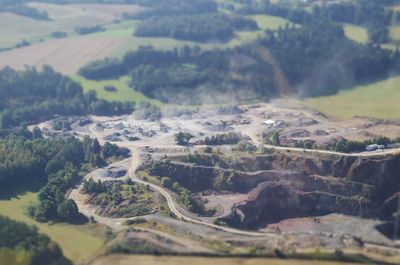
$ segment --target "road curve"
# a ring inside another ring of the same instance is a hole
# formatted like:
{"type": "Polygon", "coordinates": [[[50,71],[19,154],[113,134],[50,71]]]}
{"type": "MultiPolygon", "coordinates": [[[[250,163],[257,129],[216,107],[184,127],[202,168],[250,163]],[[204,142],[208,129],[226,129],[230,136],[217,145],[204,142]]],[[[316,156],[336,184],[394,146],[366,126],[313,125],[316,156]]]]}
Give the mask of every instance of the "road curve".
{"type": "MultiPolygon", "coordinates": [[[[138,178],[135,173],[136,170],[140,164],[140,154],[138,148],[131,148],[132,156],[132,163],[128,171],[128,176],[135,182],[140,184],[147,185],[162,195],[166,199],[168,206],[178,219],[196,224],[202,225],[226,232],[238,235],[251,236],[264,237],[268,236],[269,237],[276,235],[272,233],[266,233],[246,231],[236,229],[217,225],[198,220],[186,215],[180,211],[178,205],[168,191],[162,187],[138,178]]],[[[98,222],[108,226],[116,230],[120,230],[124,229],[124,222],[128,220],[134,219],[137,217],[127,218],[114,218],[104,217],[96,214],[94,209],[83,201],[80,193],[82,188],[82,184],[71,191],[69,198],[75,201],[81,213],[88,217],[93,217],[98,222]]]]}
{"type": "Polygon", "coordinates": [[[179,210],[179,207],[170,194],[165,188],[143,180],[138,178],[135,173],[137,168],[140,163],[140,155],[139,150],[135,149],[137,150],[132,150],[132,159],[134,160],[131,167],[128,172],[130,178],[135,182],[140,184],[147,185],[158,192],[166,199],[168,206],[178,219],[196,224],[202,225],[222,231],[239,235],[252,236],[273,236],[276,234],[270,233],[266,233],[246,231],[236,229],[217,225],[198,220],[186,215],[179,210]]]}

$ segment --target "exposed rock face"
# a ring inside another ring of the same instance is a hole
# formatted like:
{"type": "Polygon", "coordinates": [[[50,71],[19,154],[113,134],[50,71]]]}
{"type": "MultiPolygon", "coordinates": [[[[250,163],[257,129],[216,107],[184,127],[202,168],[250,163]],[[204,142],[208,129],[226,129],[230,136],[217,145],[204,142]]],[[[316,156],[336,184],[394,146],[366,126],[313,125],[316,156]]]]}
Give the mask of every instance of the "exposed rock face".
{"type": "Polygon", "coordinates": [[[338,213],[356,216],[388,218],[393,212],[394,199],[389,199],[400,190],[400,156],[376,158],[321,156],[317,156],[281,153],[271,155],[249,156],[238,158],[228,166],[224,165],[224,168],[199,166],[178,162],[157,162],[151,166],[151,174],[170,177],[181,185],[195,192],[207,190],[225,190],[239,192],[250,192],[249,199],[236,205],[232,214],[224,218],[224,221],[233,226],[244,228],[254,228],[289,218],[309,216],[317,216],[332,213],[338,213]]]}

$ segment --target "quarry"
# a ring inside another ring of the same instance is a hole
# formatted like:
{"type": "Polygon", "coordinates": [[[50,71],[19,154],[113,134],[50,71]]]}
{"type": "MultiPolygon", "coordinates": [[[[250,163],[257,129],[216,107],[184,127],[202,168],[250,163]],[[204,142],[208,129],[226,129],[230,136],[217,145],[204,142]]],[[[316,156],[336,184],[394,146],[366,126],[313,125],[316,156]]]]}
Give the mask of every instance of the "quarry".
{"type": "Polygon", "coordinates": [[[142,120],[130,115],[109,118],[97,116],[78,117],[66,119],[70,129],[54,130],[53,121],[41,123],[39,127],[48,135],[69,134],[80,137],[89,136],[103,142],[110,142],[130,149],[133,157],[89,173],[85,178],[105,183],[112,191],[117,184],[122,186],[123,201],[111,205],[102,197],[82,194],[82,186],[72,191],[70,198],[75,200],[81,212],[118,231],[125,231],[119,240],[129,245],[145,242],[153,246],[162,253],[214,253],[221,251],[209,246],[209,241],[216,241],[235,252],[245,254],[250,247],[259,253],[270,254],[277,248],[286,253],[301,249],[320,248],[330,251],[341,248],[365,254],[388,255],[390,260],[399,256],[399,243],[396,239],[396,214],[400,183],[397,173],[400,169],[399,150],[396,143],[380,148],[345,153],[330,149],[330,143],[343,139],[347,141],[363,141],[383,137],[392,138],[400,133],[398,122],[356,117],[350,120],[340,120],[326,116],[295,101],[276,100],[265,103],[205,108],[171,112],[156,120],[142,120]],[[192,137],[187,145],[177,145],[176,138],[177,133],[186,133],[192,137]],[[144,190],[137,201],[127,198],[129,189],[144,190]],[[264,140],[272,132],[279,132],[279,144],[264,140]],[[152,206],[143,212],[133,208],[143,202],[152,206]],[[153,230],[160,226],[165,228],[169,235],[159,235],[153,230]],[[176,237],[183,237],[191,242],[186,248],[176,237]],[[307,146],[297,146],[299,141],[313,143],[307,146]],[[166,249],[166,244],[170,239],[171,247],[166,249]],[[137,230],[130,228],[131,224],[141,229],[137,230]],[[145,220],[136,223],[138,218],[145,220]]]}

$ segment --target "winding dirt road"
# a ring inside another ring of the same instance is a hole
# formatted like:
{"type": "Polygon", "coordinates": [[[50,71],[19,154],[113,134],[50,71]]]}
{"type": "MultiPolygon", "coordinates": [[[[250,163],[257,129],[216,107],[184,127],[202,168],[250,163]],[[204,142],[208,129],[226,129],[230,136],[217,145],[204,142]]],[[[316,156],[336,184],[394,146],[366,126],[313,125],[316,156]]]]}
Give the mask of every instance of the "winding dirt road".
{"type": "Polygon", "coordinates": [[[221,226],[205,222],[191,217],[186,215],[180,211],[180,206],[175,202],[173,198],[167,190],[162,187],[140,179],[136,176],[135,171],[140,162],[140,155],[138,150],[135,160],[135,155],[133,155],[133,160],[139,161],[139,162],[133,162],[128,174],[134,182],[145,185],[149,185],[152,189],[158,192],[165,198],[170,209],[172,213],[174,213],[177,218],[191,223],[203,225],[209,227],[226,232],[235,234],[239,235],[254,236],[272,236],[275,234],[269,233],[265,233],[245,231],[226,227],[221,226]]]}
{"type": "MultiPolygon", "coordinates": [[[[141,162],[140,156],[140,152],[138,148],[131,148],[132,158],[131,165],[128,172],[128,176],[135,182],[140,184],[147,185],[162,195],[166,200],[171,212],[175,214],[176,218],[180,219],[180,220],[206,226],[212,228],[237,235],[270,237],[275,235],[271,233],[266,233],[246,231],[220,226],[196,219],[186,215],[180,210],[180,206],[174,200],[170,193],[164,188],[149,182],[143,180],[137,177],[135,173],[141,162]]],[[[124,221],[135,219],[135,217],[129,218],[113,218],[103,217],[97,214],[94,207],[85,203],[84,196],[81,194],[82,184],[71,191],[69,198],[75,201],[81,213],[88,217],[92,216],[98,222],[106,225],[115,230],[121,230],[125,228],[124,221]]],[[[90,175],[89,173],[86,178],[90,175]]]]}

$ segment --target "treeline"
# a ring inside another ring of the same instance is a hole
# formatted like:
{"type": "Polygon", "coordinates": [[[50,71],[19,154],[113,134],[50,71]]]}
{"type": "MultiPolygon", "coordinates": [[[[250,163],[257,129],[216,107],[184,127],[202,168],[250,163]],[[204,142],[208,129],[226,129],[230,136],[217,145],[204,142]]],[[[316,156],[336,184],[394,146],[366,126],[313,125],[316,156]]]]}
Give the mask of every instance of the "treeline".
{"type": "Polygon", "coordinates": [[[114,145],[108,143],[101,147],[97,140],[86,137],[81,141],[73,137],[64,138],[46,139],[43,138],[40,129],[36,128],[31,132],[22,127],[16,134],[12,134],[0,140],[0,182],[1,186],[15,186],[21,183],[45,183],[44,187],[38,193],[39,205],[30,208],[29,212],[36,220],[43,221],[50,220],[75,221],[79,215],[77,207],[74,202],[65,198],[66,192],[81,179],[79,174],[82,170],[105,165],[111,157],[127,157],[129,153],[128,149],[120,148],[114,145]]]}
{"type": "Polygon", "coordinates": [[[342,27],[323,20],[318,20],[311,23],[307,23],[300,28],[296,27],[286,27],[275,32],[268,31],[265,38],[261,39],[260,44],[266,47],[272,54],[279,64],[288,80],[297,91],[294,91],[303,96],[316,96],[336,93],[338,89],[350,87],[357,84],[374,81],[381,78],[385,78],[389,73],[396,71],[399,61],[399,53],[381,49],[379,46],[367,44],[367,45],[358,44],[346,38],[342,27]]]}
{"type": "Polygon", "coordinates": [[[242,14],[265,14],[274,16],[278,16],[286,19],[294,23],[302,24],[310,21],[312,17],[312,14],[297,6],[297,5],[276,3],[272,3],[268,0],[262,1],[241,1],[242,4],[244,4],[244,7],[238,8],[235,13],[242,14]]]}
{"type": "Polygon", "coordinates": [[[15,221],[1,215],[0,216],[0,249],[10,249],[18,252],[23,251],[32,257],[29,265],[58,264],[72,264],[63,257],[63,253],[58,245],[50,240],[47,236],[39,233],[37,228],[24,223],[15,221]]]}
{"type": "Polygon", "coordinates": [[[176,16],[172,16],[154,17],[144,21],[136,29],[134,35],[142,37],[168,37],[183,40],[189,40],[199,42],[206,42],[210,40],[218,40],[224,42],[228,41],[233,38],[236,30],[258,30],[258,25],[254,20],[239,16],[230,16],[218,13],[211,14],[192,15],[176,16]]]}
{"type": "Polygon", "coordinates": [[[394,22],[395,23],[400,22],[400,16],[395,12],[387,8],[385,1],[357,0],[359,1],[346,3],[338,3],[322,6],[316,6],[313,11],[313,15],[327,18],[333,21],[355,24],[367,27],[367,29],[370,42],[375,43],[386,43],[390,40],[388,27],[394,22]]]}
{"type": "Polygon", "coordinates": [[[105,31],[105,30],[102,26],[98,25],[92,25],[94,26],[89,26],[79,27],[75,28],[75,32],[81,35],[85,35],[94,33],[99,32],[105,31]]]}
{"type": "Polygon", "coordinates": [[[230,49],[202,50],[198,47],[187,47],[177,48],[171,51],[157,50],[151,47],[142,47],[135,51],[129,52],[120,60],[109,59],[90,64],[79,71],[82,75],[91,79],[107,79],[129,74],[132,80],[130,86],[148,96],[166,102],[184,103],[188,104],[208,102],[220,102],[226,100],[245,100],[254,98],[279,96],[273,68],[270,63],[268,51],[283,71],[292,89],[291,93],[303,96],[314,96],[334,94],[341,89],[386,78],[390,74],[399,72],[400,52],[383,49],[375,43],[359,44],[348,39],[340,25],[313,13],[302,10],[291,10],[290,7],[266,3],[266,7],[271,6],[275,13],[292,17],[292,21],[301,23],[302,27],[288,26],[275,31],[267,31],[264,37],[255,42],[230,49]]]}
{"type": "Polygon", "coordinates": [[[49,17],[47,12],[31,7],[23,3],[25,1],[0,1],[0,13],[7,12],[22,16],[27,17],[38,20],[49,20],[49,17]]]}
{"type": "Polygon", "coordinates": [[[114,79],[126,73],[126,69],[123,64],[122,65],[118,59],[113,59],[107,58],[103,60],[97,60],[90,63],[86,66],[80,69],[79,72],[80,75],[83,76],[88,79],[92,79],[96,80],[103,79],[114,79]]]}
{"type": "Polygon", "coordinates": [[[352,141],[345,139],[335,142],[333,146],[330,146],[331,149],[338,152],[350,153],[367,151],[366,150],[367,146],[376,144],[378,145],[382,145],[386,147],[390,144],[395,144],[400,142],[400,138],[394,139],[393,140],[386,137],[381,137],[377,138],[363,141],[352,141]]]}
{"type": "Polygon", "coordinates": [[[40,72],[33,68],[29,68],[22,71],[16,71],[10,68],[5,68],[0,71],[0,98],[2,99],[0,103],[0,128],[8,128],[21,125],[23,123],[32,123],[51,118],[55,115],[82,115],[87,114],[110,115],[114,115],[131,113],[134,109],[133,103],[111,102],[97,99],[96,94],[93,92],[84,94],[81,86],[69,78],[53,71],[52,67],[46,66],[40,72]]]}
{"type": "Polygon", "coordinates": [[[240,14],[253,14],[260,13],[282,17],[294,23],[302,24],[311,23],[318,20],[328,20],[334,22],[349,23],[363,26],[367,28],[370,43],[385,43],[390,40],[388,27],[393,23],[400,23],[400,14],[392,10],[387,6],[395,4],[394,1],[380,1],[358,0],[356,1],[347,1],[330,3],[323,5],[315,5],[311,13],[300,7],[280,3],[276,4],[269,1],[242,1],[246,6],[236,11],[240,14]]]}
{"type": "Polygon", "coordinates": [[[127,13],[123,14],[125,19],[143,19],[153,17],[169,16],[186,15],[194,15],[208,13],[212,13],[217,12],[217,3],[213,0],[187,0],[183,1],[179,0],[160,0],[156,1],[152,0],[132,0],[132,3],[148,7],[150,8],[146,11],[143,11],[139,13],[134,15],[127,13]]]}
{"type": "Polygon", "coordinates": [[[249,138],[244,136],[239,132],[240,133],[234,132],[231,132],[227,133],[214,135],[210,137],[207,136],[203,141],[205,145],[223,145],[236,144],[240,141],[249,138]]]}
{"type": "MultiPolygon", "coordinates": [[[[119,63],[123,67],[113,68],[121,71],[119,75],[130,73],[132,79],[131,86],[136,90],[150,97],[156,98],[164,102],[174,102],[199,103],[205,101],[221,101],[229,95],[229,100],[240,98],[253,98],[257,95],[268,96],[276,96],[272,66],[267,62],[253,53],[253,47],[249,45],[240,47],[234,49],[203,51],[198,47],[191,47],[187,46],[169,51],[157,50],[152,47],[142,47],[135,51],[127,53],[119,63]]],[[[104,75],[104,69],[110,68],[110,60],[105,60],[96,63],[96,68],[91,64],[81,69],[79,73],[88,78],[97,79],[110,78],[116,75],[116,72],[112,72],[108,75],[104,75]]],[[[111,61],[114,66],[115,61],[111,61]]]]}

